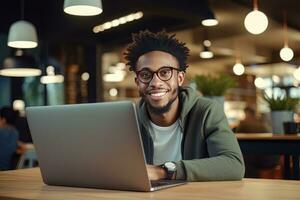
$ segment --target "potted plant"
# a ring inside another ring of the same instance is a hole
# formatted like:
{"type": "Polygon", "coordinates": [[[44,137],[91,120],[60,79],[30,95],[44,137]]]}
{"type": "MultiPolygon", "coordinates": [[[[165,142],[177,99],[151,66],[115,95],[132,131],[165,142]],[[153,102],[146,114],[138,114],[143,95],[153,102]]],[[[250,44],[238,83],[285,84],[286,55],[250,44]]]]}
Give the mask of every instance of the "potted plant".
{"type": "Polygon", "coordinates": [[[228,89],[236,86],[237,85],[235,81],[231,76],[224,74],[220,74],[219,76],[205,75],[197,75],[194,77],[194,81],[196,85],[198,90],[206,97],[217,100],[219,102],[223,105],[224,103],[224,97],[225,93],[228,89]]]}
{"type": "Polygon", "coordinates": [[[299,102],[299,99],[295,98],[288,97],[284,95],[275,97],[273,94],[270,98],[265,92],[264,97],[264,98],[268,104],[271,110],[272,129],[274,134],[284,134],[284,132],[283,123],[289,121],[294,121],[293,117],[294,111],[299,102]]]}

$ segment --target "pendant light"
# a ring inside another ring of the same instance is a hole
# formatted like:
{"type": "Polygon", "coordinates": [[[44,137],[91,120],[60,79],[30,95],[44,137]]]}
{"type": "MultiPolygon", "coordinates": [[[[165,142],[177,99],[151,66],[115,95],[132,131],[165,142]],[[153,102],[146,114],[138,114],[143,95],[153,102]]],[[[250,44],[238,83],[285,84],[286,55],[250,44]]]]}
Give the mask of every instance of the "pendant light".
{"type": "Polygon", "coordinates": [[[103,12],[101,0],[65,0],[64,3],[64,12],[71,15],[84,16],[93,16],[101,14],[103,12]]]}
{"type": "Polygon", "coordinates": [[[38,46],[38,42],[36,30],[33,24],[27,21],[23,20],[24,18],[24,0],[21,0],[21,20],[15,22],[10,26],[7,45],[10,47],[15,48],[34,48],[38,46]]]}
{"type": "Polygon", "coordinates": [[[233,67],[233,71],[235,75],[240,76],[240,75],[244,74],[245,70],[245,68],[243,64],[241,62],[241,58],[240,53],[238,50],[236,53],[236,62],[234,66],[233,67]]]}
{"type": "Polygon", "coordinates": [[[236,61],[235,65],[233,66],[233,70],[234,74],[239,76],[243,74],[244,74],[245,70],[245,68],[243,64],[239,61],[236,61]]]}
{"type": "Polygon", "coordinates": [[[0,74],[1,76],[18,77],[22,77],[37,76],[41,75],[41,70],[38,68],[36,63],[34,57],[33,57],[29,55],[25,55],[23,51],[21,50],[17,50],[15,54],[4,59],[2,68],[0,68],[0,74]]]}
{"type": "Polygon", "coordinates": [[[204,59],[208,59],[213,58],[214,54],[213,53],[209,48],[211,46],[211,42],[208,40],[204,40],[203,43],[203,50],[200,52],[199,56],[204,59]]]}
{"type": "Polygon", "coordinates": [[[288,40],[287,25],[286,12],[284,12],[284,17],[283,30],[283,34],[284,46],[280,51],[280,58],[284,61],[288,62],[288,61],[292,60],[292,59],[294,55],[293,51],[290,47],[289,49],[288,43],[288,40]]]}
{"type": "Polygon", "coordinates": [[[218,25],[219,22],[218,21],[215,17],[213,13],[211,12],[209,12],[209,14],[208,12],[204,18],[201,22],[203,26],[214,26],[218,25]]]}
{"type": "Polygon", "coordinates": [[[251,33],[252,34],[260,34],[264,32],[267,29],[268,25],[268,19],[264,13],[258,10],[257,0],[253,0],[253,11],[247,14],[247,15],[244,21],[244,25],[247,31],[251,33]]]}
{"type": "Polygon", "coordinates": [[[41,77],[40,80],[41,83],[44,84],[62,83],[64,82],[64,76],[60,74],[55,74],[55,69],[54,67],[50,65],[51,66],[47,66],[46,71],[46,75],[41,77]]]}

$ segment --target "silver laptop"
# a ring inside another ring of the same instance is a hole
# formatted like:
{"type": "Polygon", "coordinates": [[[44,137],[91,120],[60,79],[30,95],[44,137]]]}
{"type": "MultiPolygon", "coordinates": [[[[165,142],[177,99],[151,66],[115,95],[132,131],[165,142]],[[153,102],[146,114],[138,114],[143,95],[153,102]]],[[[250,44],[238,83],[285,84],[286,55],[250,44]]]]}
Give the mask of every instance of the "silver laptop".
{"type": "Polygon", "coordinates": [[[135,104],[128,101],[117,102],[67,105],[53,106],[27,107],[26,112],[30,129],[37,154],[43,180],[46,184],[52,185],[111,189],[141,191],[152,191],[185,183],[184,181],[160,181],[150,182],[146,170],[146,165],[137,118],[135,104]]]}

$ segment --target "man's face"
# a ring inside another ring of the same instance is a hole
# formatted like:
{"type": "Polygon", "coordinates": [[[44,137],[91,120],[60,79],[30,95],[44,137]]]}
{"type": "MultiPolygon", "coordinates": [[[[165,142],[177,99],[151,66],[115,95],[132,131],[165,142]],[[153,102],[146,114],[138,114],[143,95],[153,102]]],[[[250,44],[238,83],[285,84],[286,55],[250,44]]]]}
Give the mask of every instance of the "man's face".
{"type": "MultiPolygon", "coordinates": [[[[144,83],[136,78],[135,79],[140,95],[145,101],[147,105],[148,111],[154,114],[162,114],[169,111],[173,103],[178,97],[178,87],[181,86],[184,80],[184,73],[173,69],[172,72],[172,76],[169,80],[165,81],[161,80],[157,75],[157,73],[154,73],[152,79],[149,83],[144,83]]],[[[179,65],[177,60],[175,57],[168,53],[160,51],[151,51],[141,56],[138,60],[136,66],[136,72],[146,69],[150,71],[155,72],[163,67],[170,67],[174,68],[179,69],[179,65]]]]}

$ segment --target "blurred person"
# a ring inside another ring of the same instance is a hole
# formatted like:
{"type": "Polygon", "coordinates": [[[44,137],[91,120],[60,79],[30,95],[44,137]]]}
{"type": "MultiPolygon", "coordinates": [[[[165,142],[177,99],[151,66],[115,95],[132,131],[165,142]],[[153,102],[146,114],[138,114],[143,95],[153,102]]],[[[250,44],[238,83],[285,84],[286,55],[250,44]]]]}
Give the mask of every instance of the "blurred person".
{"type": "Polygon", "coordinates": [[[148,175],[151,180],[169,179],[181,179],[191,181],[239,180],[243,178],[244,172],[244,164],[242,154],[235,136],[229,127],[223,109],[219,103],[199,96],[194,89],[183,85],[186,70],[188,66],[186,62],[189,54],[189,50],[184,43],[177,40],[174,35],[169,35],[164,31],[155,33],[148,31],[143,31],[133,35],[133,42],[129,45],[125,54],[130,70],[135,73],[135,81],[141,98],[137,106],[139,122],[145,155],[147,163],[147,169],[148,175]]]}
{"type": "MultiPolygon", "coordinates": [[[[276,155],[275,156],[271,155],[266,156],[256,155],[244,155],[244,157],[246,168],[245,177],[252,178],[260,178],[260,171],[266,169],[274,169],[278,166],[280,157],[276,155]]],[[[241,121],[239,125],[236,128],[236,132],[239,133],[271,133],[272,131],[270,126],[268,126],[266,122],[262,119],[258,117],[257,118],[256,110],[250,107],[246,107],[244,111],[245,113],[245,119],[241,121]]]]}
{"type": "Polygon", "coordinates": [[[16,117],[16,114],[11,107],[2,107],[0,110],[0,170],[8,170],[12,168],[12,159],[13,155],[16,151],[17,147],[17,143],[19,136],[19,134],[17,130],[13,125],[16,117]]]}

